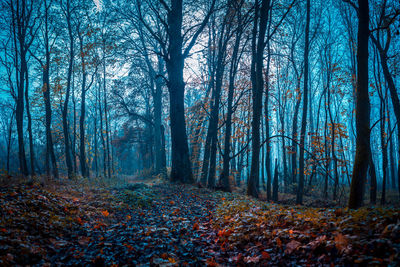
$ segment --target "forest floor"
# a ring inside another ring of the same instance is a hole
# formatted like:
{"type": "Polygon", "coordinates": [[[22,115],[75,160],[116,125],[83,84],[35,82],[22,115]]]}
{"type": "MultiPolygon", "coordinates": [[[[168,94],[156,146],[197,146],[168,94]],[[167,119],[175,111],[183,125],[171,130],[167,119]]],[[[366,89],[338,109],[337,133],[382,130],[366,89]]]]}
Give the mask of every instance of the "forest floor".
{"type": "Polygon", "coordinates": [[[64,181],[45,185],[32,183],[0,187],[0,266],[26,265],[49,266],[81,265],[104,266],[150,266],[257,266],[264,265],[279,266],[302,265],[312,266],[329,265],[342,265],[400,266],[400,210],[387,208],[363,208],[353,212],[342,208],[317,208],[276,204],[256,200],[234,193],[213,192],[192,186],[170,184],[157,179],[119,185],[104,185],[64,181]]]}

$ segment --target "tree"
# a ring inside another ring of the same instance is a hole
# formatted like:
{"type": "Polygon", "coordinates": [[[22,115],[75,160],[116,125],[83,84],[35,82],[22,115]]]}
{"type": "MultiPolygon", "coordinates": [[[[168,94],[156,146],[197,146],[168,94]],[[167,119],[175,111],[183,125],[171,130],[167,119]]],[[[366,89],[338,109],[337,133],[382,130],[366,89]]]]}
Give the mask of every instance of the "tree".
{"type": "Polygon", "coordinates": [[[296,203],[298,204],[302,204],[303,193],[304,189],[304,157],[305,141],[306,127],[307,117],[308,95],[309,68],[309,38],[310,16],[310,0],[307,0],[307,7],[305,35],[304,63],[304,78],[303,99],[303,103],[302,120],[300,136],[300,145],[299,168],[299,183],[297,192],[296,203]]]}
{"type": "Polygon", "coordinates": [[[223,167],[220,178],[223,190],[227,192],[231,191],[230,179],[229,178],[230,163],[231,157],[230,158],[231,146],[232,125],[233,103],[235,84],[240,57],[242,53],[239,54],[240,50],[240,46],[242,34],[245,27],[245,23],[246,17],[242,14],[241,9],[244,1],[240,1],[237,5],[235,14],[237,19],[237,27],[235,31],[235,41],[233,46],[233,50],[231,58],[229,74],[228,96],[227,103],[227,113],[226,118],[225,137],[224,144],[223,163],[223,167]]]}
{"type": "Polygon", "coordinates": [[[162,20],[168,37],[167,45],[153,30],[143,19],[140,1],[137,2],[138,6],[139,16],[146,28],[159,43],[163,51],[162,53],[165,61],[168,77],[167,85],[169,93],[171,140],[172,164],[170,178],[172,182],[193,183],[193,177],[189,155],[188,140],[186,129],[186,124],[184,112],[184,102],[185,84],[183,78],[184,61],[189,54],[197,39],[206,25],[214,8],[215,0],[212,1],[210,9],[191,37],[186,47],[184,47],[184,41],[182,33],[183,13],[183,0],[171,0],[170,6],[162,0],[161,2],[167,14],[167,20],[162,20]]]}
{"type": "Polygon", "coordinates": [[[79,48],[81,63],[81,72],[82,76],[81,89],[81,112],[79,121],[80,135],[80,160],[81,172],[82,176],[87,177],[89,176],[89,171],[86,160],[86,153],[85,134],[86,100],[86,94],[92,85],[96,74],[98,69],[98,61],[96,57],[92,58],[92,61],[88,61],[90,60],[89,56],[93,49],[93,44],[90,44],[89,41],[85,42],[85,36],[91,36],[94,30],[89,27],[84,29],[79,22],[77,28],[77,32],[79,43],[79,48]],[[94,65],[95,69],[92,73],[90,82],[87,85],[88,71],[88,66],[94,65]]]}
{"type": "MultiPolygon", "coordinates": [[[[380,17],[376,31],[376,38],[374,34],[370,35],[372,41],[376,47],[378,51],[380,57],[380,61],[385,80],[388,86],[391,98],[395,116],[398,122],[400,122],[400,103],[399,96],[396,89],[392,74],[390,73],[388,61],[388,53],[392,37],[391,27],[397,17],[400,16],[400,9],[394,10],[393,14],[386,14],[386,7],[387,1],[385,0],[382,4],[381,12],[380,17]],[[382,44],[380,38],[382,30],[386,33],[386,41],[382,44]]],[[[398,147],[398,173],[397,171],[398,179],[398,189],[400,194],[400,144],[398,147]]],[[[400,127],[397,125],[397,135],[398,143],[400,143],[400,127]]]]}
{"type": "Polygon", "coordinates": [[[15,71],[17,92],[15,100],[16,102],[16,120],[18,140],[18,157],[20,166],[20,170],[23,175],[29,175],[25,153],[23,127],[24,103],[24,96],[28,67],[26,58],[28,50],[34,39],[33,37],[29,38],[29,31],[34,25],[35,21],[32,19],[34,6],[33,3],[25,0],[12,0],[8,3],[12,14],[12,32],[15,54],[15,71]]]}
{"type": "Polygon", "coordinates": [[[357,54],[357,74],[356,109],[356,131],[357,135],[356,140],[356,152],[351,183],[348,207],[352,209],[356,209],[362,206],[365,182],[369,165],[370,143],[370,105],[368,87],[369,89],[368,76],[368,50],[369,28],[369,6],[368,1],[362,0],[358,0],[358,17],[357,54]]]}
{"type": "Polygon", "coordinates": [[[43,16],[44,24],[44,30],[43,34],[45,61],[38,59],[42,69],[43,69],[42,80],[43,78],[43,86],[42,88],[45,107],[45,117],[46,139],[46,171],[48,176],[50,174],[49,161],[48,157],[50,157],[52,165],[52,169],[54,178],[58,178],[58,169],[54,149],[52,134],[51,126],[52,122],[52,113],[50,91],[51,91],[50,80],[50,52],[49,29],[49,11],[52,4],[51,0],[49,2],[46,0],[44,2],[44,18],[43,16]]]}
{"type": "Polygon", "coordinates": [[[67,77],[67,81],[65,97],[62,112],[63,133],[64,139],[65,155],[67,170],[68,177],[71,178],[74,176],[74,172],[72,164],[71,155],[71,150],[69,133],[68,114],[68,108],[71,88],[71,84],[73,72],[74,60],[75,55],[74,54],[74,41],[72,21],[72,13],[71,0],[66,0],[65,7],[63,4],[61,7],[63,11],[67,25],[69,41],[69,57],[67,77]]]}
{"type": "Polygon", "coordinates": [[[252,70],[251,70],[253,110],[252,125],[252,147],[251,170],[250,176],[248,180],[247,190],[247,194],[251,196],[258,197],[258,192],[259,169],[260,139],[260,121],[262,110],[263,79],[263,54],[265,46],[265,37],[267,25],[268,13],[270,9],[270,0],[262,0],[260,8],[258,1],[256,0],[255,7],[255,15],[252,40],[252,70]]]}

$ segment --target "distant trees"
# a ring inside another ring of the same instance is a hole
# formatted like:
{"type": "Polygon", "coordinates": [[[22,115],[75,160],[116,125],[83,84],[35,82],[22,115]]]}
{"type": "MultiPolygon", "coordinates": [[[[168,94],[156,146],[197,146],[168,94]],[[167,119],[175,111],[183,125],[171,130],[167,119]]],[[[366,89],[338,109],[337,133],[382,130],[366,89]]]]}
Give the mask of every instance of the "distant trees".
{"type": "MultiPolygon", "coordinates": [[[[36,21],[34,18],[35,14],[35,5],[33,1],[19,0],[6,2],[11,12],[11,20],[9,21],[11,25],[11,31],[9,32],[12,37],[13,49],[14,54],[13,63],[15,67],[15,87],[13,84],[12,90],[16,89],[16,93],[12,92],[14,98],[16,103],[16,116],[15,116],[17,128],[18,142],[18,156],[20,168],[20,172],[24,175],[29,175],[26,158],[24,136],[24,95],[28,85],[28,73],[27,56],[29,48],[33,41],[36,28],[36,21]]],[[[30,151],[31,155],[35,152],[30,151]]]]}
{"type": "Polygon", "coordinates": [[[1,112],[8,116],[1,119],[0,157],[7,172],[29,175],[43,174],[73,178],[78,175],[111,177],[116,174],[169,176],[173,182],[194,183],[214,189],[231,191],[244,185],[249,195],[279,202],[279,191],[296,196],[296,202],[301,204],[311,196],[342,203],[347,200],[350,208],[359,208],[363,202],[365,188],[369,189],[369,203],[376,204],[381,190],[381,205],[387,201],[387,192],[396,187],[400,191],[399,163],[400,151],[398,72],[398,31],[400,11],[396,1],[342,1],[330,0],[326,3],[303,0],[238,0],[187,1],[183,0],[108,1],[47,0],[40,2],[28,0],[10,0],[0,4],[0,59],[2,98],[1,112]],[[345,193],[348,186],[351,190],[349,198],[345,193]]]}

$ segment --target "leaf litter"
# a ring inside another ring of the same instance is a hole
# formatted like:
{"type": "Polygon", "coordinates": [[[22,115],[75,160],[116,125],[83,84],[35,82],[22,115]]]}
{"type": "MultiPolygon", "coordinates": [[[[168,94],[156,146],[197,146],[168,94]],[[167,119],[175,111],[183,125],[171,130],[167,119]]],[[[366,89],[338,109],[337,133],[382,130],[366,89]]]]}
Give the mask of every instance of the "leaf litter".
{"type": "Polygon", "coordinates": [[[37,184],[0,188],[0,266],[26,265],[49,266],[80,265],[105,266],[197,266],[217,266],[304,265],[309,266],[332,265],[336,266],[351,265],[392,266],[400,265],[400,211],[388,208],[364,208],[354,211],[338,208],[315,208],[274,204],[256,200],[237,194],[215,192],[190,186],[165,183],[153,184],[138,183],[117,187],[84,187],[70,184],[56,188],[45,187],[37,184]]]}

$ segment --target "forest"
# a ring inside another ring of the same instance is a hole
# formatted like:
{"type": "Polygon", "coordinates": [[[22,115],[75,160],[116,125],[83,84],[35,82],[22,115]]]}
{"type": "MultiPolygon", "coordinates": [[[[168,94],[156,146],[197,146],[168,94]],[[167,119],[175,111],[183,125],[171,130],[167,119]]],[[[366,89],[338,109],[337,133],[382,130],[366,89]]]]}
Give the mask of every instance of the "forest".
{"type": "Polygon", "coordinates": [[[0,266],[400,266],[400,2],[395,0],[74,0],[1,0],[0,8],[0,266]]]}

